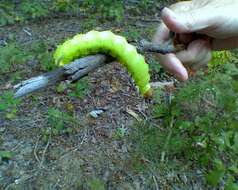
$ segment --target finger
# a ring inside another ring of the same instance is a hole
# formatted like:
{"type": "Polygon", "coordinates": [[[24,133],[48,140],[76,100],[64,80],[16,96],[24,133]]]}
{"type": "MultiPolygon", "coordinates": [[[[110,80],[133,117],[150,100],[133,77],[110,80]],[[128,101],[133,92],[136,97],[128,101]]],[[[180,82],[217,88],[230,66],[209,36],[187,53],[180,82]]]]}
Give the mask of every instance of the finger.
{"type": "MultiPolygon", "coordinates": [[[[168,41],[170,37],[169,32],[170,34],[170,29],[168,29],[168,27],[162,22],[158,28],[156,33],[154,37],[154,42],[159,43],[164,43],[168,41]]],[[[169,7],[176,12],[181,12],[188,11],[190,9],[191,3],[190,1],[185,1],[187,2],[179,2],[174,4],[169,7]]],[[[183,39],[186,39],[186,37],[182,37],[182,41],[180,42],[183,42],[183,39]]],[[[188,41],[187,39],[186,42],[188,41]]]]}
{"type": "Polygon", "coordinates": [[[170,32],[168,28],[167,28],[165,24],[161,23],[157,30],[155,35],[153,39],[153,42],[160,44],[166,43],[169,39],[169,32],[170,32]]]}
{"type": "Polygon", "coordinates": [[[207,29],[209,28],[216,27],[219,23],[218,24],[219,19],[216,19],[216,15],[210,13],[212,12],[210,11],[214,12],[208,8],[205,8],[197,9],[189,11],[177,13],[168,8],[164,8],[162,11],[162,16],[161,16],[163,21],[168,28],[174,32],[179,33],[185,33],[198,32],[198,31],[202,33],[202,31],[207,29]]]}
{"type": "Polygon", "coordinates": [[[211,57],[211,47],[210,42],[202,39],[198,39],[190,43],[186,50],[176,53],[176,57],[186,66],[194,70],[196,70],[204,66],[210,61],[211,57]]]}
{"type": "MultiPolygon", "coordinates": [[[[157,56],[159,59],[160,64],[169,72],[174,75],[175,75],[176,78],[181,81],[184,81],[188,79],[188,73],[186,69],[181,62],[175,55],[176,54],[170,54],[164,55],[158,54],[157,56]]],[[[170,29],[163,23],[161,23],[161,24],[157,30],[156,34],[154,37],[153,41],[156,43],[167,43],[170,39],[169,40],[170,37],[169,32],[170,34],[170,29]]],[[[171,9],[178,11],[183,11],[188,10],[191,3],[189,2],[180,2],[171,6],[171,9]]],[[[181,36],[181,40],[180,37],[181,43],[187,43],[191,41],[191,38],[190,33],[189,35],[185,35],[181,36]]]]}
{"type": "Polygon", "coordinates": [[[188,78],[188,73],[186,69],[181,62],[175,55],[176,54],[169,54],[165,55],[158,55],[160,63],[162,66],[164,68],[170,73],[174,75],[178,80],[182,81],[186,81],[188,78]]]}
{"type": "MultiPolygon", "coordinates": [[[[185,68],[182,64],[176,57],[174,54],[166,54],[168,55],[157,54],[157,56],[161,65],[169,72],[173,75],[175,75],[176,78],[181,81],[184,81],[188,79],[188,74],[185,68]]],[[[153,39],[153,42],[160,44],[167,43],[168,41],[170,36],[169,35],[170,32],[166,25],[162,23],[158,28],[156,33],[153,39]]]]}
{"type": "Polygon", "coordinates": [[[183,44],[187,44],[194,40],[195,38],[193,33],[189,33],[191,34],[177,34],[179,42],[183,44]]]}

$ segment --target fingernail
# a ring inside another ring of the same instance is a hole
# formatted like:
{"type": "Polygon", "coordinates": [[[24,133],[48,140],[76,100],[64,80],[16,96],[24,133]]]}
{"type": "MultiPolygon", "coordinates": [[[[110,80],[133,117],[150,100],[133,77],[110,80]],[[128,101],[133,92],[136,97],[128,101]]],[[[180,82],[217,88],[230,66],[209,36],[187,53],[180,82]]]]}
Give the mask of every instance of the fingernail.
{"type": "Polygon", "coordinates": [[[176,19],[177,18],[177,14],[173,12],[173,11],[166,7],[162,10],[162,16],[168,16],[173,19],[176,19]]]}
{"type": "Polygon", "coordinates": [[[178,73],[175,74],[177,79],[181,81],[185,81],[188,80],[189,75],[188,77],[188,71],[184,68],[180,68],[180,70],[176,72],[178,73]]]}
{"type": "Polygon", "coordinates": [[[163,19],[163,20],[167,20],[168,19],[173,22],[174,25],[175,23],[176,32],[180,32],[182,33],[189,30],[189,29],[185,23],[186,22],[182,16],[176,13],[170,9],[166,7],[162,10],[162,15],[161,15],[163,19]]]}

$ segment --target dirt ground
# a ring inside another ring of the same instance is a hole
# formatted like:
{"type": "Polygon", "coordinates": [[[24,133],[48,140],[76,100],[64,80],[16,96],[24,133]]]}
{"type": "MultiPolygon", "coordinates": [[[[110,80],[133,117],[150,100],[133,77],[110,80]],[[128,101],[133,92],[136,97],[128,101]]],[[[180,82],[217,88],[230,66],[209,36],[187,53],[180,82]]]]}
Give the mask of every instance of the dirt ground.
{"type": "MultiPolygon", "coordinates": [[[[153,101],[145,101],[138,93],[130,77],[125,70],[116,62],[99,69],[97,72],[91,73],[88,77],[90,88],[86,95],[83,99],[68,96],[63,93],[57,93],[55,87],[50,88],[28,97],[24,98],[18,108],[17,118],[10,120],[0,119],[0,149],[15,152],[12,159],[0,161],[0,189],[90,189],[94,190],[109,189],[115,190],[126,189],[136,190],[159,189],[202,189],[195,182],[191,185],[186,176],[181,176],[178,183],[184,185],[184,188],[180,188],[171,182],[178,180],[176,176],[170,172],[166,174],[147,174],[134,171],[131,165],[131,154],[133,147],[133,142],[126,137],[132,129],[131,126],[135,125],[136,119],[130,113],[135,113],[144,120],[149,118],[152,104],[153,106],[153,101]],[[49,107],[53,107],[63,111],[68,111],[68,105],[72,105],[70,109],[77,121],[72,127],[74,131],[68,134],[55,135],[45,139],[42,131],[48,127],[47,119],[47,115],[49,107]],[[98,118],[94,118],[89,115],[90,112],[99,109],[104,111],[98,118]],[[125,135],[119,138],[116,134],[121,129],[125,130],[125,135]]],[[[76,18],[58,18],[37,23],[33,23],[15,26],[5,27],[0,30],[2,38],[6,37],[10,33],[15,33],[17,42],[26,45],[31,43],[36,40],[44,40],[53,47],[63,39],[70,37],[79,32],[88,30],[88,20],[76,18]]],[[[141,31],[141,35],[146,38],[150,37],[158,24],[157,22],[151,21],[140,21],[131,19],[127,26],[132,25],[141,31]]],[[[27,63],[22,69],[27,71],[24,79],[40,74],[36,63],[27,63]]],[[[96,22],[93,29],[105,29],[112,28],[118,30],[109,23],[98,25],[96,22]]],[[[120,30],[127,30],[124,25],[120,30]]]]}

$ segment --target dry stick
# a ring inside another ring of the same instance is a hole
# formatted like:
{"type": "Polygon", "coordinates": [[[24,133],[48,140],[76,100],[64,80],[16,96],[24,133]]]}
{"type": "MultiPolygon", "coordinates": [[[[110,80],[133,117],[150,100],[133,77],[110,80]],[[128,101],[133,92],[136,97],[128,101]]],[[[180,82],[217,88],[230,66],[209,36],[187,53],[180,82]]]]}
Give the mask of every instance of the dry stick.
{"type": "MultiPolygon", "coordinates": [[[[15,91],[14,96],[15,98],[19,98],[48,87],[54,85],[59,82],[67,80],[72,82],[80,79],[102,66],[107,64],[112,61],[112,58],[103,54],[94,55],[88,56],[78,59],[55,70],[29,79],[21,82],[13,87],[14,91],[15,91]]],[[[179,51],[183,48],[182,46],[164,45],[153,44],[144,40],[139,43],[138,48],[139,52],[154,52],[164,54],[169,53],[173,53],[179,51]]]]}
{"type": "Polygon", "coordinates": [[[79,59],[76,60],[70,63],[51,72],[46,73],[36,77],[31,78],[27,80],[21,82],[13,87],[15,91],[14,96],[16,98],[20,98],[37,91],[48,87],[49,86],[55,85],[57,83],[61,81],[69,80],[74,81],[79,79],[83,77],[97,68],[109,62],[108,60],[109,60],[107,56],[103,55],[92,55],[94,56],[89,56],[79,59]]]}
{"type": "Polygon", "coordinates": [[[185,49],[185,46],[182,44],[173,45],[172,43],[168,44],[158,45],[159,44],[149,42],[145,40],[141,40],[138,45],[137,47],[140,53],[141,52],[149,52],[165,54],[170,53],[175,53],[177,52],[185,49]]]}

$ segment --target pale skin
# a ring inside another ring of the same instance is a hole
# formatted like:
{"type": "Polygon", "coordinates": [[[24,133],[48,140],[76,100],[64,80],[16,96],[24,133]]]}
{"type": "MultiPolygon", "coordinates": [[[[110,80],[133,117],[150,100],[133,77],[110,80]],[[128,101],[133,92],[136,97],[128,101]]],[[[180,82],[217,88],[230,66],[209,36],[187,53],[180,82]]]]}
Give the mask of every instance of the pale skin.
{"type": "Polygon", "coordinates": [[[169,31],[173,31],[177,34],[179,41],[187,46],[187,49],[174,54],[168,54],[164,55],[158,54],[158,58],[160,63],[166,70],[172,74],[179,80],[184,81],[188,79],[188,68],[195,71],[207,65],[211,58],[211,52],[214,50],[222,50],[238,48],[238,0],[194,0],[190,1],[184,1],[172,5],[168,8],[164,8],[161,13],[162,21],[154,37],[154,42],[159,43],[166,43],[169,38],[169,31]]]}

